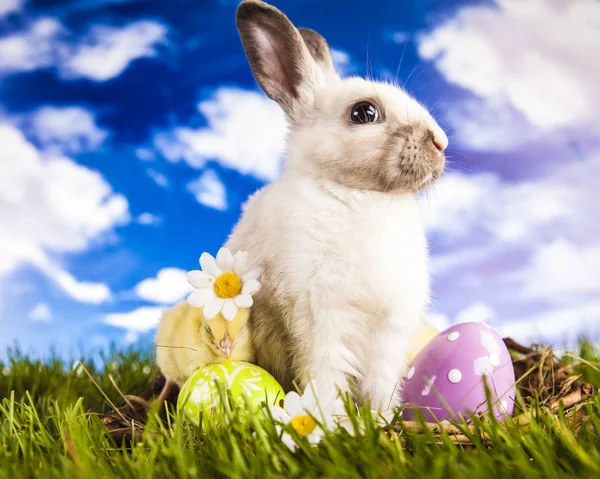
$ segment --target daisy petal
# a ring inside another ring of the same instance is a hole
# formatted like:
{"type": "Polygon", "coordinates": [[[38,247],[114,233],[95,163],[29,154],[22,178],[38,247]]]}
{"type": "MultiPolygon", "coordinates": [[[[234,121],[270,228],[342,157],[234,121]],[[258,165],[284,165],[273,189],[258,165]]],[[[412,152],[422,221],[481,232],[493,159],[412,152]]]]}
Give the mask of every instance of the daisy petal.
{"type": "Polygon", "coordinates": [[[290,434],[284,432],[281,438],[282,442],[292,451],[296,451],[297,445],[295,441],[290,434]]]}
{"type": "Polygon", "coordinates": [[[242,277],[242,281],[245,283],[250,281],[252,280],[256,280],[262,273],[263,269],[261,266],[257,266],[244,273],[242,277]]]}
{"type": "Polygon", "coordinates": [[[396,410],[388,410],[380,412],[379,411],[379,416],[381,421],[383,424],[381,425],[390,425],[393,420],[397,412],[396,410]]]}
{"type": "Polygon", "coordinates": [[[232,299],[227,299],[223,301],[222,313],[223,317],[227,320],[232,321],[235,317],[237,313],[238,308],[234,300],[232,299]]]}
{"type": "Polygon", "coordinates": [[[248,294],[243,294],[243,293],[234,298],[234,300],[236,305],[241,308],[249,308],[253,305],[253,301],[252,297],[248,294]]]}
{"type": "Polygon", "coordinates": [[[233,272],[240,276],[246,271],[247,265],[247,261],[248,253],[243,251],[238,251],[234,257],[234,261],[233,272]]]}
{"type": "Polygon", "coordinates": [[[347,414],[344,401],[340,398],[336,398],[333,402],[332,410],[332,414],[338,416],[346,416],[347,414]]]}
{"type": "Polygon", "coordinates": [[[188,304],[193,307],[202,307],[215,298],[217,298],[212,288],[202,288],[192,292],[187,299],[188,304]]]}
{"type": "Polygon", "coordinates": [[[233,257],[231,251],[227,248],[220,248],[217,254],[216,258],[216,262],[218,266],[222,272],[229,272],[233,271],[233,257]]]}
{"type": "MultiPolygon", "coordinates": [[[[354,437],[356,433],[356,431],[352,422],[349,417],[339,417],[335,419],[335,423],[340,429],[344,429],[348,432],[350,436],[354,437]]],[[[334,429],[333,427],[330,429],[334,429]]],[[[360,424],[359,427],[360,429],[360,424]]]]}
{"type": "Polygon", "coordinates": [[[284,408],[286,411],[292,418],[299,415],[304,415],[301,398],[295,391],[291,391],[285,396],[284,403],[284,408]]]}
{"type": "Polygon", "coordinates": [[[316,389],[316,385],[311,381],[306,387],[303,394],[302,399],[302,404],[304,409],[309,412],[315,414],[316,417],[320,416],[319,405],[321,405],[321,402],[317,403],[318,390],[316,389]]]}
{"type": "Polygon", "coordinates": [[[328,430],[335,430],[337,426],[337,418],[335,418],[331,416],[325,416],[321,421],[322,425],[328,430]]]}
{"type": "Polygon", "coordinates": [[[187,280],[193,287],[198,289],[210,287],[213,280],[211,276],[206,273],[202,271],[196,270],[192,270],[194,271],[189,271],[186,275],[187,280]]]}
{"type": "Polygon", "coordinates": [[[223,299],[216,296],[204,306],[204,315],[207,320],[211,319],[219,313],[220,313],[223,306],[223,299]]]}
{"type": "Polygon", "coordinates": [[[324,434],[321,428],[317,426],[312,433],[307,436],[308,441],[312,444],[318,444],[321,440],[324,434]]]}
{"type": "Polygon", "coordinates": [[[276,421],[284,423],[288,423],[291,419],[289,415],[285,410],[280,407],[276,406],[271,406],[270,405],[269,410],[273,419],[276,421]]]}
{"type": "Polygon", "coordinates": [[[222,273],[221,269],[217,265],[215,259],[208,252],[203,252],[200,258],[200,264],[203,271],[214,278],[218,278],[222,273]]]}
{"type": "Polygon", "coordinates": [[[247,282],[245,282],[242,288],[242,294],[246,294],[251,295],[259,291],[261,287],[260,283],[256,280],[250,280],[247,282]]]}

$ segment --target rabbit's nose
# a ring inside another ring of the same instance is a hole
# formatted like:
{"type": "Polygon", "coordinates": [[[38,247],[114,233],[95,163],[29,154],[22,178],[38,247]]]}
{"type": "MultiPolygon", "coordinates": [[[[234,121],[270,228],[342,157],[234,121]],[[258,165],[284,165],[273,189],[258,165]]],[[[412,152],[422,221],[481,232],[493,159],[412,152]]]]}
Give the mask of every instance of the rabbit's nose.
{"type": "Polygon", "coordinates": [[[444,150],[444,148],[441,142],[435,136],[432,141],[434,146],[439,152],[443,152],[444,150]]]}
{"type": "Polygon", "coordinates": [[[438,132],[430,130],[429,135],[434,146],[440,153],[444,152],[448,145],[448,139],[444,132],[440,130],[438,132]]]}

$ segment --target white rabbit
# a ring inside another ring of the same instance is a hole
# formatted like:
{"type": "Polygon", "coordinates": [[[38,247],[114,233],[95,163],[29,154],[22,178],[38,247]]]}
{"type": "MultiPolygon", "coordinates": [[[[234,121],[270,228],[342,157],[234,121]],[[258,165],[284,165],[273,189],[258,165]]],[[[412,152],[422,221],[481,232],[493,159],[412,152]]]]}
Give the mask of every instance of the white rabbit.
{"type": "Polygon", "coordinates": [[[399,405],[401,399],[399,382],[405,371],[411,337],[418,328],[429,301],[429,279],[427,267],[427,245],[415,195],[436,180],[443,171],[447,137],[428,112],[398,87],[357,78],[341,79],[335,71],[327,43],[316,31],[296,28],[282,12],[259,0],[246,0],[237,9],[237,24],[243,45],[256,80],[268,96],[279,103],[287,115],[290,127],[287,143],[287,164],[281,177],[252,196],[244,207],[243,215],[226,244],[232,251],[245,250],[253,263],[263,265],[262,288],[255,298],[250,320],[258,364],[270,371],[289,390],[294,382],[304,388],[309,377],[321,388],[336,386],[346,391],[355,389],[360,400],[379,410],[399,405]]]}

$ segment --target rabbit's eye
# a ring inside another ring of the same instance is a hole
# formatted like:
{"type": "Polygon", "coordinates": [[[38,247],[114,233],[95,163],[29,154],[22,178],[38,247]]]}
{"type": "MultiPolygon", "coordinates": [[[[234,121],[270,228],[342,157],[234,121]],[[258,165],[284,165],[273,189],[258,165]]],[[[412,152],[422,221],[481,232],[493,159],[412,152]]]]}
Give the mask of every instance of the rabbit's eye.
{"type": "Polygon", "coordinates": [[[350,117],[351,122],[355,124],[363,124],[375,122],[379,119],[379,112],[376,106],[371,103],[367,102],[361,102],[352,107],[350,117]]]}
{"type": "Polygon", "coordinates": [[[209,335],[213,336],[213,333],[211,329],[208,324],[206,324],[205,322],[204,327],[206,331],[209,335]]]}

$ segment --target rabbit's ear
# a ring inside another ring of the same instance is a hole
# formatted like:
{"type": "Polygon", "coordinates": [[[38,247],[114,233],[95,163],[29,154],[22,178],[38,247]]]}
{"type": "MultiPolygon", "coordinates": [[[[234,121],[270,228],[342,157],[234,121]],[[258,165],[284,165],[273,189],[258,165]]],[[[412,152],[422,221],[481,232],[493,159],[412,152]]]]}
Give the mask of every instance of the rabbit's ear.
{"type": "Polygon", "coordinates": [[[279,103],[286,112],[291,113],[294,101],[300,98],[301,87],[304,82],[308,81],[312,71],[316,66],[299,32],[285,15],[277,9],[261,1],[255,0],[245,0],[238,6],[236,17],[236,21],[242,43],[255,78],[261,87],[268,96],[279,103]]]}
{"type": "Polygon", "coordinates": [[[320,34],[313,30],[308,28],[300,28],[298,29],[312,57],[319,66],[329,72],[335,73],[335,70],[329,46],[327,42],[320,34]]]}

